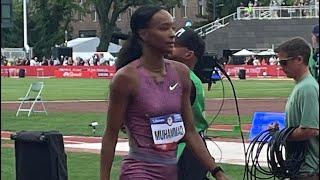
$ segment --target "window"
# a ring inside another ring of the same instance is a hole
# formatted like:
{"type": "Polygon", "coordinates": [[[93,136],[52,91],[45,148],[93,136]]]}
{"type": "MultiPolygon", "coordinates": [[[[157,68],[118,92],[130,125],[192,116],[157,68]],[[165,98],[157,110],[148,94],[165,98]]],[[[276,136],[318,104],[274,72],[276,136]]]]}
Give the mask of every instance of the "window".
{"type": "Polygon", "coordinates": [[[97,35],[95,34],[97,34],[96,30],[79,30],[79,37],[96,37],[97,35]]]}
{"type": "Polygon", "coordinates": [[[170,9],[170,14],[171,14],[174,19],[175,17],[175,11],[176,11],[174,7],[170,9]]]}
{"type": "Polygon", "coordinates": [[[91,20],[94,22],[98,21],[97,20],[97,13],[94,5],[92,5],[90,6],[91,16],[91,20]]]}
{"type": "Polygon", "coordinates": [[[204,15],[204,0],[198,0],[198,14],[200,15],[204,15]]]}
{"type": "Polygon", "coordinates": [[[187,17],[187,0],[183,0],[182,2],[181,9],[181,16],[183,17],[187,17]]]}
{"type": "MultiPolygon", "coordinates": [[[[83,12],[78,11],[78,20],[83,21],[84,20],[84,16],[83,12]]],[[[83,2],[83,0],[80,0],[79,5],[82,6],[83,2]]]]}

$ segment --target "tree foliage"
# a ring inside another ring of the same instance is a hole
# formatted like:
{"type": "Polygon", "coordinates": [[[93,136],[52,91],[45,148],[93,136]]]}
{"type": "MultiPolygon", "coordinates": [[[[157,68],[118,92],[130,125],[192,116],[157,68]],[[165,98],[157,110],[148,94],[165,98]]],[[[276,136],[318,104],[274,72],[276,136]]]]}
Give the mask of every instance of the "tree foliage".
{"type": "MultiPolygon", "coordinates": [[[[73,0],[30,0],[28,4],[28,12],[27,16],[28,28],[28,42],[29,46],[33,48],[34,55],[39,56],[45,56],[49,57],[51,53],[51,49],[54,45],[58,44],[62,44],[64,41],[64,31],[67,30],[72,19],[72,10],[82,10],[78,4],[73,0]]],[[[23,2],[22,0],[13,0],[13,11],[14,15],[13,20],[13,24],[14,24],[12,28],[2,30],[3,42],[1,43],[2,47],[23,47],[23,10],[22,6],[23,2]]]]}
{"type": "Polygon", "coordinates": [[[79,10],[79,5],[73,0],[35,0],[31,6],[30,19],[34,22],[33,26],[30,30],[30,44],[34,49],[35,54],[41,55],[47,55],[47,56],[51,54],[51,49],[54,45],[58,44],[62,44],[64,41],[64,34],[65,30],[69,31],[69,24],[72,18],[72,10],[79,10]]]}
{"type": "Polygon", "coordinates": [[[98,46],[99,51],[107,51],[109,43],[111,40],[112,34],[117,31],[116,30],[116,22],[120,14],[124,12],[130,7],[135,7],[147,4],[153,4],[162,5],[168,9],[173,7],[176,5],[180,5],[180,0],[91,0],[87,2],[94,4],[92,5],[94,5],[97,12],[101,35],[100,38],[100,43],[99,48],[98,46]]]}

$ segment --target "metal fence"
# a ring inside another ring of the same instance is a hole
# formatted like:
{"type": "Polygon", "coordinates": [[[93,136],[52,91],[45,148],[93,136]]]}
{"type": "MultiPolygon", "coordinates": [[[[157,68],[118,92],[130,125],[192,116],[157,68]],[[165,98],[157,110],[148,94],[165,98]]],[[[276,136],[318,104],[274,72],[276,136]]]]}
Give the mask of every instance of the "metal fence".
{"type": "Polygon", "coordinates": [[[238,7],[235,19],[238,20],[262,19],[283,19],[304,18],[319,18],[319,4],[317,3],[316,5],[302,6],[277,6],[255,7],[250,8],[246,7],[238,7]]]}
{"type": "Polygon", "coordinates": [[[29,56],[25,51],[24,48],[1,48],[1,55],[6,57],[7,60],[16,60],[18,58],[25,58],[30,57],[28,58],[32,57],[32,49],[31,47],[29,56]]]}

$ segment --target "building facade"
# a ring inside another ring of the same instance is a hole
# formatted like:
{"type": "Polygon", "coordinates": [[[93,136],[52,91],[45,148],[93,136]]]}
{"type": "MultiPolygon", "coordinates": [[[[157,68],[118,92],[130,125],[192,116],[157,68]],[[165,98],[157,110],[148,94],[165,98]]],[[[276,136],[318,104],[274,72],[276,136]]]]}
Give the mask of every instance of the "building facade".
{"type": "MultiPolygon", "coordinates": [[[[187,22],[192,22],[190,23],[198,22],[205,19],[199,18],[199,15],[204,15],[206,12],[206,0],[182,0],[182,3],[180,7],[171,8],[170,12],[174,18],[176,23],[176,27],[179,28],[185,26],[187,22]]],[[[71,23],[72,30],[71,34],[72,38],[83,37],[91,37],[100,36],[100,29],[98,21],[98,17],[96,12],[94,6],[90,6],[90,11],[86,14],[78,13],[74,13],[74,17],[75,21],[71,23]]],[[[118,17],[117,26],[119,33],[127,34],[130,30],[130,20],[131,16],[136,8],[130,7],[118,17]]],[[[84,3],[84,0],[77,0],[80,4],[84,3]]]]}

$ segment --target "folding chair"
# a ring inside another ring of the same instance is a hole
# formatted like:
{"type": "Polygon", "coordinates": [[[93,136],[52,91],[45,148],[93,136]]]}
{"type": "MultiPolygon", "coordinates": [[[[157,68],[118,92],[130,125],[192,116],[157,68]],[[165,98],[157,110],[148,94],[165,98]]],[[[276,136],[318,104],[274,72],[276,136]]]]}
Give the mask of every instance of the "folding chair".
{"type": "Polygon", "coordinates": [[[19,98],[19,101],[21,101],[20,105],[17,111],[16,116],[18,116],[19,112],[22,111],[27,111],[28,113],[28,117],[30,116],[31,112],[44,112],[47,116],[47,112],[42,99],[41,95],[44,85],[44,83],[42,82],[35,82],[31,84],[28,91],[24,97],[19,98]],[[34,110],[34,107],[36,103],[41,103],[43,110],[34,110]],[[25,107],[26,108],[22,108],[22,106],[25,104],[29,104],[29,108],[25,107]],[[31,107],[30,105],[31,102],[31,107]]]}

